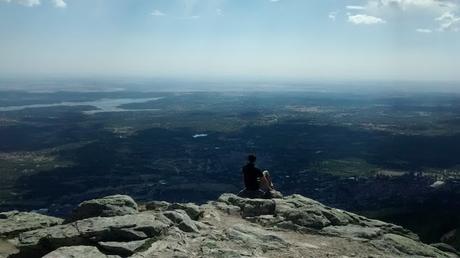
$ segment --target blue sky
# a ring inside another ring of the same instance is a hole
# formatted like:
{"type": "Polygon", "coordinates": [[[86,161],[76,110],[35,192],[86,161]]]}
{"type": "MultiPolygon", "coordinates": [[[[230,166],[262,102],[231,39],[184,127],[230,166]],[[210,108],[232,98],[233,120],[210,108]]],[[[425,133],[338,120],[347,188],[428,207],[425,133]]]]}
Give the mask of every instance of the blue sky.
{"type": "Polygon", "coordinates": [[[0,0],[0,76],[108,76],[231,78],[260,78],[338,80],[429,80],[460,81],[460,0],[360,0],[356,1],[320,0],[0,0]]]}

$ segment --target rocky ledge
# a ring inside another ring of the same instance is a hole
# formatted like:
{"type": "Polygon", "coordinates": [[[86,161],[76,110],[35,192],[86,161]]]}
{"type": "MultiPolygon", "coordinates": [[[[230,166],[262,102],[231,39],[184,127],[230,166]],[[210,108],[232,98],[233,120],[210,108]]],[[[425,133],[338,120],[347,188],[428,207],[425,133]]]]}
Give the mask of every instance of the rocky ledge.
{"type": "Polygon", "coordinates": [[[172,203],[156,201],[138,205],[130,196],[114,195],[81,203],[66,220],[33,213],[13,212],[0,213],[0,257],[86,258],[120,257],[284,257],[459,257],[455,249],[445,244],[428,245],[421,242],[415,234],[399,226],[367,218],[348,212],[328,207],[311,199],[298,195],[287,196],[281,199],[244,199],[232,194],[224,194],[216,201],[212,201],[200,206],[190,203],[172,203]]]}

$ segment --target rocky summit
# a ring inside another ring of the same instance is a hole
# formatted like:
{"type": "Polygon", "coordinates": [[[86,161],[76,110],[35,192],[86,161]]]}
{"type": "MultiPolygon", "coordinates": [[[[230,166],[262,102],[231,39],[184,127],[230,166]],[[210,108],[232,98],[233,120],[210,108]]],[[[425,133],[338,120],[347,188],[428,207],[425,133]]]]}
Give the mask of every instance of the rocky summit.
{"type": "Polygon", "coordinates": [[[244,199],[232,194],[222,194],[218,200],[201,205],[190,203],[171,203],[159,201],[137,204],[130,196],[116,195],[88,201],[81,203],[68,218],[63,219],[27,212],[12,212],[0,213],[0,257],[33,258],[37,257],[56,258],[82,258],[133,257],[137,258],[162,257],[368,257],[459,257],[456,249],[445,243],[430,245],[422,243],[414,233],[402,227],[326,206],[316,201],[300,195],[293,195],[278,199],[244,199]]]}

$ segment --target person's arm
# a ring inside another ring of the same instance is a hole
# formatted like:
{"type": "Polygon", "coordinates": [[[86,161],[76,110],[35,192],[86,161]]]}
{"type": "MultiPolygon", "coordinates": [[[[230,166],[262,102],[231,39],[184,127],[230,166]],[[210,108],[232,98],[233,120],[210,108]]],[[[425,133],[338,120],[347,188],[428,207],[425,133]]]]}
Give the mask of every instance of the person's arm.
{"type": "Polygon", "coordinates": [[[271,190],[269,191],[273,190],[273,189],[270,184],[266,177],[264,176],[263,175],[260,179],[261,186],[266,189],[271,190]]]}
{"type": "Polygon", "coordinates": [[[273,190],[269,181],[261,170],[259,168],[258,172],[258,176],[260,181],[260,186],[264,188],[264,189],[273,190]]]}

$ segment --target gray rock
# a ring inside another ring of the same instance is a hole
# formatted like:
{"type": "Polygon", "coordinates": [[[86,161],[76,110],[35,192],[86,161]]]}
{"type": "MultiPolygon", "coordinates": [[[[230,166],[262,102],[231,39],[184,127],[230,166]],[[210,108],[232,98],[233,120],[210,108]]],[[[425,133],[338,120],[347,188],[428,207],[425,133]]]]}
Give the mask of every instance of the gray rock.
{"type": "Polygon", "coordinates": [[[392,251],[399,254],[408,256],[409,255],[415,256],[430,257],[438,257],[436,258],[445,257],[449,257],[451,256],[443,252],[436,248],[403,236],[394,234],[385,234],[382,239],[376,240],[372,240],[371,243],[378,248],[387,252],[392,251]]]}
{"type": "Polygon", "coordinates": [[[301,226],[314,228],[316,229],[320,229],[329,225],[346,225],[355,221],[348,213],[322,205],[322,204],[311,199],[298,195],[293,195],[282,199],[275,199],[276,208],[275,212],[278,215],[285,218],[290,221],[301,226]]]}
{"type": "MultiPolygon", "coordinates": [[[[155,237],[163,234],[170,225],[166,220],[152,213],[140,213],[138,214],[121,216],[109,218],[92,218],[79,221],[73,223],[81,235],[87,238],[97,239],[99,241],[117,241],[134,240],[130,237],[133,236],[129,231],[142,232],[148,237],[155,237]]],[[[141,234],[135,236],[143,236],[141,234]]]]}
{"type": "Polygon", "coordinates": [[[114,196],[109,196],[98,199],[95,199],[83,202],[74,210],[72,214],[68,220],[68,222],[89,218],[96,217],[107,217],[120,216],[138,213],[138,206],[136,202],[130,197],[125,195],[112,195],[114,196]]]}
{"type": "MultiPolygon", "coordinates": [[[[281,199],[246,199],[230,194],[223,194],[218,201],[198,206],[191,204],[172,204],[160,202],[153,204],[150,211],[120,216],[106,217],[95,217],[20,233],[15,239],[0,240],[0,255],[7,256],[16,252],[15,258],[37,258],[49,253],[47,257],[111,257],[109,254],[141,258],[166,257],[346,257],[457,257],[452,248],[443,244],[432,246],[421,243],[415,234],[399,226],[367,218],[351,213],[328,207],[311,199],[298,195],[287,196],[281,199]],[[193,221],[190,217],[199,218],[199,221],[193,221]]],[[[7,219],[11,214],[1,215],[7,219]]]]}
{"type": "Polygon", "coordinates": [[[355,225],[349,224],[351,225],[341,226],[329,226],[322,229],[322,231],[328,233],[339,236],[346,237],[356,238],[373,239],[379,237],[382,233],[382,229],[375,227],[365,227],[357,225],[355,225]]]}
{"type": "Polygon", "coordinates": [[[144,250],[140,250],[130,257],[135,258],[147,258],[180,257],[197,257],[198,255],[191,250],[192,246],[185,241],[189,240],[184,232],[175,227],[172,227],[165,236],[153,242],[148,242],[145,246],[144,250]]]}
{"type": "Polygon", "coordinates": [[[240,207],[244,206],[245,202],[252,199],[247,199],[239,197],[238,196],[234,194],[224,193],[218,199],[218,201],[240,207]]]}
{"type": "Polygon", "coordinates": [[[177,209],[184,210],[192,220],[197,220],[202,217],[203,213],[203,212],[198,205],[191,203],[187,203],[183,204],[179,203],[173,203],[172,205],[167,208],[170,209],[176,210],[177,209]]]}
{"type": "Polygon", "coordinates": [[[172,221],[178,226],[178,228],[185,232],[194,232],[198,233],[199,231],[195,224],[184,210],[176,210],[172,211],[166,211],[162,214],[172,221]]]}
{"type": "Polygon", "coordinates": [[[0,213],[0,237],[5,238],[11,238],[17,236],[19,233],[36,229],[48,227],[60,224],[64,221],[62,219],[31,212],[24,212],[12,211],[10,212],[6,212],[0,213]]]}
{"type": "Polygon", "coordinates": [[[293,209],[287,212],[283,212],[281,216],[287,220],[292,222],[297,225],[305,227],[317,229],[321,229],[331,224],[331,223],[319,210],[302,208],[303,209],[293,209]]]}
{"type": "Polygon", "coordinates": [[[417,235],[402,227],[376,220],[372,220],[352,213],[329,207],[309,198],[299,195],[293,195],[278,199],[267,200],[265,199],[246,199],[230,194],[224,194],[219,198],[220,206],[230,205],[240,207],[244,217],[263,226],[274,226],[281,228],[303,232],[319,232],[324,228],[323,233],[338,235],[343,237],[372,239],[388,233],[399,235],[418,241],[419,239],[417,235]]]}
{"type": "Polygon", "coordinates": [[[213,205],[218,209],[226,213],[226,214],[233,215],[240,215],[241,213],[241,208],[237,206],[221,202],[212,202],[212,206],[213,205]]]}
{"type": "Polygon", "coordinates": [[[14,245],[13,244],[6,240],[0,239],[0,257],[5,258],[16,253],[18,253],[18,251],[14,245]]]}
{"type": "Polygon", "coordinates": [[[80,234],[77,228],[72,224],[68,224],[66,225],[59,225],[47,228],[30,231],[21,233],[17,239],[18,243],[17,245],[20,250],[24,252],[24,249],[34,249],[38,250],[42,249],[42,245],[46,245],[52,248],[57,248],[63,246],[79,245],[84,243],[84,238],[80,234]]]}
{"type": "Polygon", "coordinates": [[[219,197],[219,201],[232,205],[237,206],[241,208],[243,217],[251,217],[263,215],[273,215],[275,212],[275,201],[271,199],[248,199],[242,198],[232,194],[224,194],[219,197]]]}
{"type": "Polygon", "coordinates": [[[281,222],[280,218],[273,215],[259,215],[261,216],[251,217],[247,217],[246,219],[251,222],[256,223],[265,227],[269,227],[273,225],[273,224],[277,224],[281,222]]]}
{"type": "Polygon", "coordinates": [[[107,258],[112,257],[114,258],[118,256],[108,256],[99,251],[96,247],[90,246],[73,246],[69,247],[62,247],[42,257],[45,258],[107,258]]]}
{"type": "Polygon", "coordinates": [[[101,217],[91,218],[64,225],[60,225],[42,229],[21,233],[16,240],[16,245],[22,253],[41,253],[64,246],[83,245],[103,241],[129,241],[138,240],[150,237],[156,237],[164,234],[171,225],[171,223],[160,217],[151,213],[141,213],[137,214],[114,217],[101,217]]]}
{"type": "MultiPolygon", "coordinates": [[[[244,257],[238,251],[230,249],[223,249],[217,248],[219,249],[208,249],[203,252],[206,254],[206,257],[210,257],[229,258],[239,258],[244,257]]],[[[248,257],[247,255],[244,256],[248,257]]]]}
{"type": "Polygon", "coordinates": [[[98,244],[101,248],[103,250],[109,253],[118,255],[123,256],[129,256],[133,255],[136,251],[140,249],[146,244],[147,240],[137,240],[139,241],[123,242],[99,242],[98,244]]]}
{"type": "Polygon", "coordinates": [[[459,255],[460,253],[453,247],[452,246],[445,243],[434,243],[430,245],[442,251],[447,252],[448,252],[459,255]]]}
{"type": "Polygon", "coordinates": [[[168,209],[169,208],[171,204],[167,202],[163,201],[150,201],[145,204],[145,206],[147,210],[152,210],[163,211],[168,209]]]}
{"type": "Polygon", "coordinates": [[[267,230],[254,227],[247,225],[237,224],[226,230],[224,230],[229,240],[237,241],[249,248],[255,248],[262,247],[267,250],[270,250],[282,248],[289,244],[283,239],[267,230]]]}

